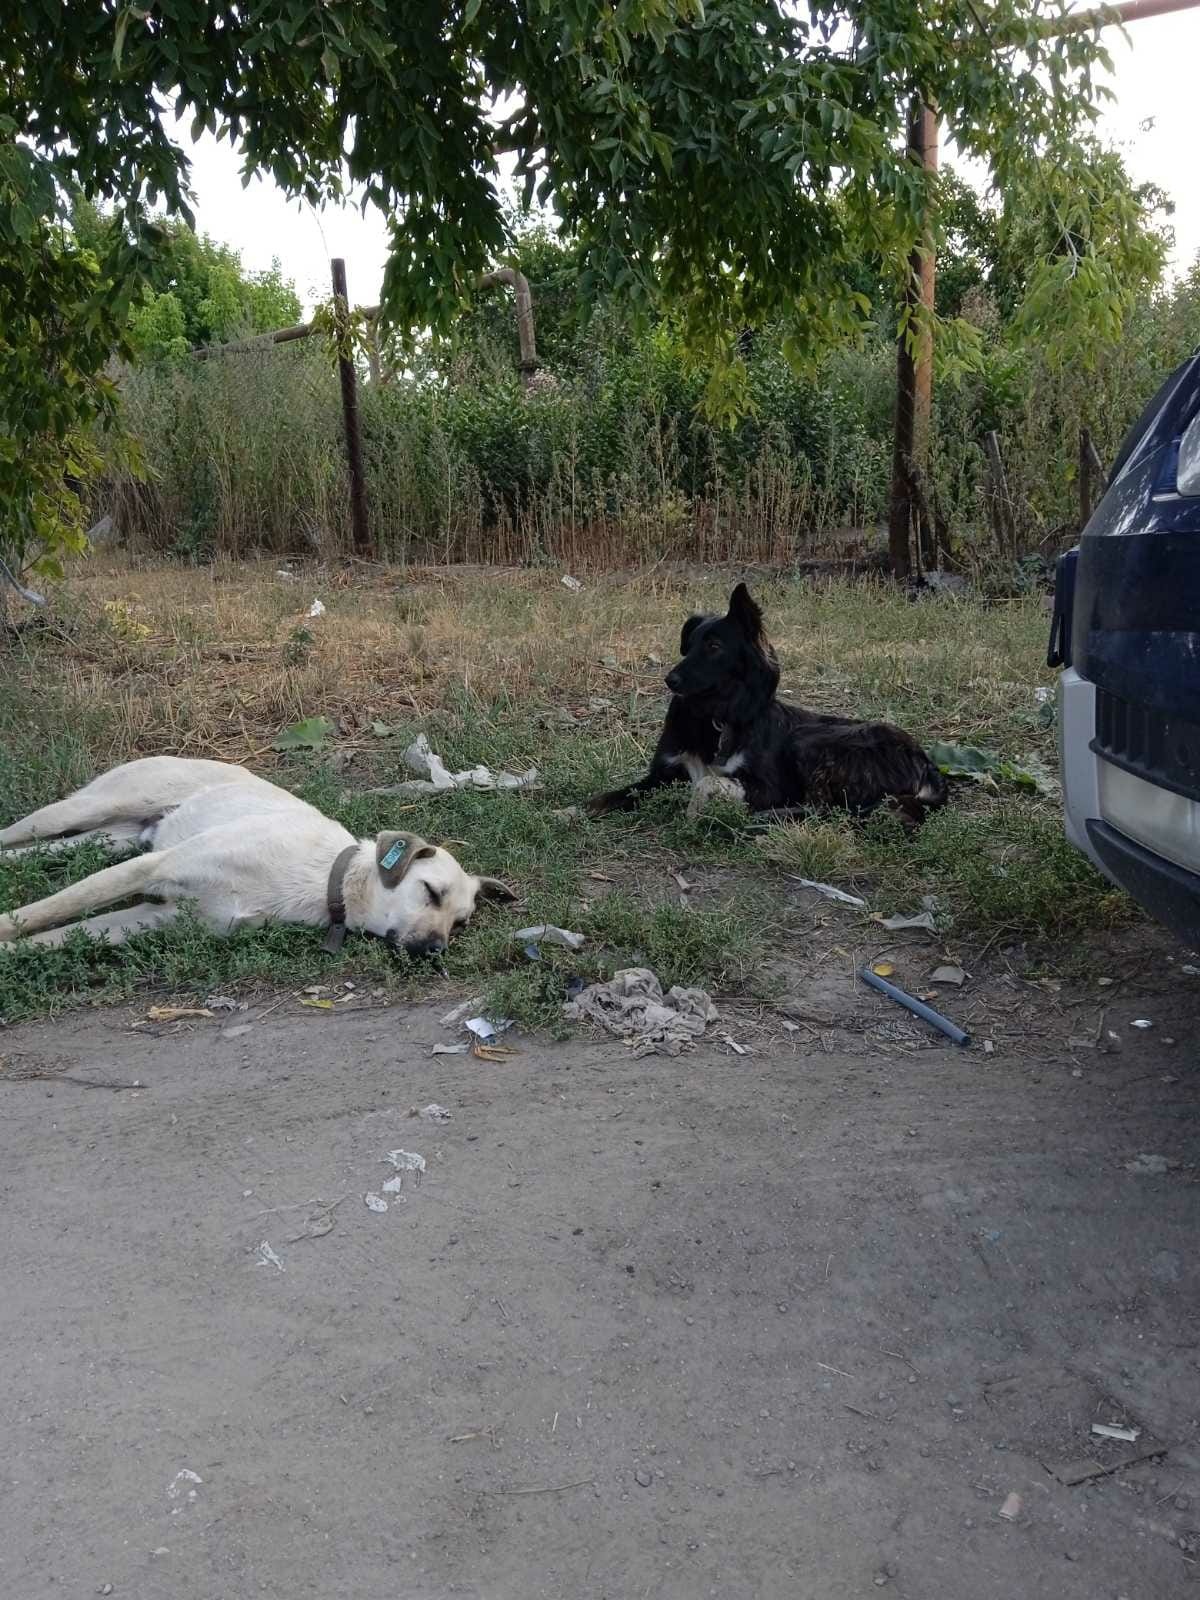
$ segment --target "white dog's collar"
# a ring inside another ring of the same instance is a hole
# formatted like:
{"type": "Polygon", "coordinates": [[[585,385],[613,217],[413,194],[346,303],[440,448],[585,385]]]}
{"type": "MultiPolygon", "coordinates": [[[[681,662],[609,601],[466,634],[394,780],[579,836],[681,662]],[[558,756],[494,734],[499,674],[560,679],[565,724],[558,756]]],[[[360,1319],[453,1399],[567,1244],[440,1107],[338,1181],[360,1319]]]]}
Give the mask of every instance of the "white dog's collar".
{"type": "Polygon", "coordinates": [[[326,953],[335,954],[342,949],[346,932],[346,910],[343,892],[345,875],[350,862],[358,850],[358,844],[351,844],[340,852],[332,865],[327,886],[327,905],[330,921],[328,932],[322,947],[326,953]]]}

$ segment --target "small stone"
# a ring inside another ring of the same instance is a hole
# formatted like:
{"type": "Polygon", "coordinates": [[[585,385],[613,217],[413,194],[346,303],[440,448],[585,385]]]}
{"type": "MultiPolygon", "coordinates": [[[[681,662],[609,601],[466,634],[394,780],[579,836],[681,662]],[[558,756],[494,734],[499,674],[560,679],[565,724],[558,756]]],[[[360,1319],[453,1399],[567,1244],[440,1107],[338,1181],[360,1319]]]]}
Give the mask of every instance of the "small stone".
{"type": "Polygon", "coordinates": [[[1188,1511],[1191,1507],[1191,1498],[1185,1494],[1179,1494],[1174,1497],[1173,1504],[1175,1509],[1179,1511],[1188,1511]]]}
{"type": "Polygon", "coordinates": [[[640,1468],[635,1471],[635,1481],[642,1487],[649,1487],[652,1482],[652,1475],[647,1469],[640,1468]]]}

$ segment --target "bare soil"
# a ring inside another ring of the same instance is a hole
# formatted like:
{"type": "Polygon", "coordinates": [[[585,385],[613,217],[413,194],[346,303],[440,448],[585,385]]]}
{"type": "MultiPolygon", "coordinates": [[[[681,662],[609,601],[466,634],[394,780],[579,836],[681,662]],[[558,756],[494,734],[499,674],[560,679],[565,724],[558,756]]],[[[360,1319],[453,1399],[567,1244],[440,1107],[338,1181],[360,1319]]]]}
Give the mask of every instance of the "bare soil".
{"type": "Polygon", "coordinates": [[[829,968],[813,1021],[787,1029],[773,1013],[729,1013],[693,1055],[637,1059],[612,1039],[520,1040],[505,1063],[431,1054],[444,1008],[347,1004],[325,1014],[296,1004],[155,1028],[134,1027],[147,1010],[90,1012],[0,1035],[0,1184],[3,1189],[0,1592],[11,1600],[102,1594],[148,1600],[401,1596],[408,1600],[697,1600],[841,1600],[885,1591],[919,1600],[1146,1600],[1190,1593],[1200,1567],[1200,1271],[1200,1083],[1194,1058],[1200,979],[1179,973],[1147,994],[1121,981],[1105,991],[1101,1049],[1086,1043],[1097,1007],[1015,983],[941,1002],[976,1019],[971,1050],[944,1048],[873,995],[849,993],[829,968]],[[380,1214],[363,1204],[393,1174],[386,1153],[418,1151],[428,1164],[380,1214]],[[1093,1437],[1096,1421],[1138,1429],[1133,1444],[1093,1437]],[[409,1114],[432,1100],[452,1111],[445,1126],[409,1114]]]}

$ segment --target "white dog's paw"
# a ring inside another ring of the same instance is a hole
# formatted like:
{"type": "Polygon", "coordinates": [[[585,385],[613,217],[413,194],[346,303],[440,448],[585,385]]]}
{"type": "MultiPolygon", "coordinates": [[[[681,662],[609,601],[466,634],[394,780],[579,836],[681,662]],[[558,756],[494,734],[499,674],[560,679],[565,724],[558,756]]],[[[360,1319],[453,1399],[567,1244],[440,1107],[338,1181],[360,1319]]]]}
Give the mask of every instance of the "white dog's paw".
{"type": "Polygon", "coordinates": [[[705,812],[714,799],[719,798],[735,804],[745,804],[745,794],[742,785],[733,779],[713,773],[707,773],[694,783],[687,810],[688,817],[696,818],[705,812]]]}

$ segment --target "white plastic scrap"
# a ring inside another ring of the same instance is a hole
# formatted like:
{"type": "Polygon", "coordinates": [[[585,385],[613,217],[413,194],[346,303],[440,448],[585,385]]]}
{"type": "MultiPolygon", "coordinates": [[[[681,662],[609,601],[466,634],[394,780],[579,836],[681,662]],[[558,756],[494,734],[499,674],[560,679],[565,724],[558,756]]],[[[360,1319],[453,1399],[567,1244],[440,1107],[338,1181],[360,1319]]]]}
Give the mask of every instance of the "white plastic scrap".
{"type": "Polygon", "coordinates": [[[481,1003],[482,997],[477,995],[466,1000],[450,1010],[440,1019],[443,1026],[449,1026],[459,1021],[472,1009],[481,1003]]]}
{"type": "Polygon", "coordinates": [[[1140,1429],[1121,1425],[1093,1423],[1091,1427],[1091,1434],[1108,1439],[1131,1443],[1136,1442],[1140,1435],[1140,1429]]]}
{"type": "Polygon", "coordinates": [[[457,1042],[455,1043],[435,1043],[431,1051],[432,1056],[464,1054],[471,1048],[468,1042],[457,1042]]]}
{"type": "Polygon", "coordinates": [[[803,888],[813,890],[825,898],[860,909],[865,908],[867,904],[865,900],[840,889],[832,885],[791,875],[791,880],[803,888]]]}
{"type": "Polygon", "coordinates": [[[563,586],[573,593],[577,593],[582,592],[584,586],[581,581],[569,574],[564,574],[560,580],[563,586]]]}
{"type": "Polygon", "coordinates": [[[1135,1029],[1144,1030],[1152,1029],[1154,1025],[1152,1021],[1147,1019],[1137,1019],[1132,1021],[1130,1025],[1135,1029]]]}
{"type": "Polygon", "coordinates": [[[656,1052],[674,1057],[691,1045],[719,1015],[706,990],[674,986],[665,996],[656,975],[647,969],[632,968],[618,971],[610,982],[592,984],[563,1007],[567,1019],[595,1021],[611,1033],[628,1041],[639,1056],[656,1052]]]}
{"type": "Polygon", "coordinates": [[[326,608],[322,601],[318,598],[314,598],[313,602],[306,614],[307,618],[318,618],[326,614],[326,608]]]}
{"type": "Polygon", "coordinates": [[[960,987],[965,983],[966,974],[960,966],[948,964],[937,967],[930,977],[930,982],[936,984],[948,984],[953,986],[960,987]]]}
{"type": "Polygon", "coordinates": [[[399,794],[440,793],[454,789],[499,790],[520,790],[538,786],[540,779],[539,769],[531,768],[519,775],[503,771],[495,772],[483,765],[452,774],[437,754],[431,750],[426,736],[422,734],[404,751],[403,760],[409,769],[420,775],[416,778],[399,784],[366,791],[370,793],[399,794]]]}
{"type": "Polygon", "coordinates": [[[426,1171],[426,1162],[424,1157],[417,1153],[403,1150],[393,1150],[387,1154],[386,1159],[400,1172],[414,1172],[419,1175],[426,1171]]]}
{"type": "Polygon", "coordinates": [[[511,1028],[512,1024],[511,1019],[490,1019],[480,1016],[466,1020],[465,1027],[478,1038],[485,1043],[511,1028]]]}
{"type": "Polygon", "coordinates": [[[264,1239],[257,1248],[258,1265],[273,1265],[281,1272],[285,1271],[284,1265],[268,1241],[264,1239]]]}
{"type": "Polygon", "coordinates": [[[1002,1519],[1013,1521],[1019,1517],[1022,1505],[1021,1496],[1015,1492],[1010,1492],[997,1513],[1002,1519]]]}
{"type": "Polygon", "coordinates": [[[402,1193],[403,1185],[403,1174],[398,1174],[385,1182],[382,1186],[383,1193],[393,1197],[393,1203],[404,1204],[406,1200],[402,1193]]]}
{"type": "MultiPolygon", "coordinates": [[[[172,1480],[167,1489],[167,1497],[172,1500],[177,1500],[184,1494],[186,1485],[203,1485],[203,1479],[196,1473],[189,1469],[181,1469],[172,1480]]],[[[187,1499],[196,1499],[195,1489],[187,1489],[187,1499]]]]}
{"type": "Polygon", "coordinates": [[[448,1108],[437,1103],[430,1103],[417,1110],[416,1114],[421,1120],[441,1124],[448,1123],[452,1118],[452,1113],[448,1108]]]}
{"type": "Polygon", "coordinates": [[[926,910],[918,914],[909,916],[899,914],[881,919],[882,925],[887,931],[896,931],[921,929],[931,931],[936,929],[932,910],[926,910]]]}
{"type": "Polygon", "coordinates": [[[367,1192],[364,1196],[364,1203],[369,1211],[376,1213],[385,1213],[388,1209],[388,1202],[379,1194],[372,1192],[367,1192]]]}
{"type": "Polygon", "coordinates": [[[586,941],[585,935],[552,925],[543,924],[522,929],[511,935],[512,941],[521,945],[545,943],[560,946],[573,951],[581,950],[586,941]]]}

